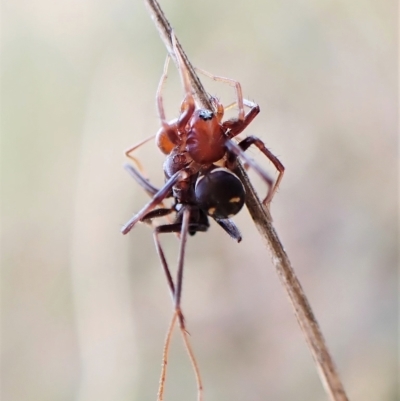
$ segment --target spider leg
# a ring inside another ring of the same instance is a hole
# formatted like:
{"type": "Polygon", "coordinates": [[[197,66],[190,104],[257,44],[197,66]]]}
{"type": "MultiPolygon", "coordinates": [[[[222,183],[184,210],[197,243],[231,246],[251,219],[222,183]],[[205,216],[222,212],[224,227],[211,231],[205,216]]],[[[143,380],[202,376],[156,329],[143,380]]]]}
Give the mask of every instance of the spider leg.
{"type": "Polygon", "coordinates": [[[181,329],[184,329],[184,325],[183,318],[180,308],[180,304],[181,298],[183,277],[184,259],[188,234],[189,230],[190,212],[189,208],[185,207],[182,218],[181,229],[181,236],[179,252],[177,273],[176,284],[176,289],[174,293],[175,310],[178,315],[181,329]]]}
{"type": "MultiPolygon", "coordinates": [[[[162,225],[155,228],[153,236],[157,252],[167,279],[168,285],[175,304],[175,310],[169,327],[167,333],[163,349],[161,377],[160,378],[157,400],[163,400],[164,389],[166,377],[166,371],[168,360],[168,355],[174,327],[178,318],[181,335],[195,374],[198,392],[198,400],[202,401],[202,394],[203,386],[199,368],[185,328],[183,315],[180,306],[180,296],[182,287],[183,267],[186,241],[189,230],[194,231],[207,231],[208,225],[200,223],[190,223],[190,209],[186,208],[183,213],[182,221],[177,223],[162,225]],[[177,287],[175,287],[160,241],[159,235],[163,233],[174,233],[179,231],[184,239],[181,243],[179,255],[177,281],[177,287]],[[179,289],[179,297],[176,296],[179,289]]],[[[151,220],[149,219],[165,216],[175,211],[173,208],[166,208],[153,210],[143,216],[142,221],[151,220]]]]}
{"type": "MultiPolygon", "coordinates": [[[[176,323],[177,317],[177,313],[175,311],[171,320],[170,325],[168,329],[163,349],[162,364],[161,374],[159,382],[159,387],[157,395],[157,401],[162,401],[163,399],[165,382],[166,380],[166,372],[168,361],[168,355],[173,332],[176,323]]],[[[181,332],[185,347],[192,365],[195,375],[197,386],[197,393],[198,391],[197,400],[199,401],[203,401],[203,386],[199,368],[191,345],[188,337],[188,333],[184,330],[181,330],[181,332]]]]}
{"type": "MultiPolygon", "coordinates": [[[[184,224],[184,218],[181,223],[166,224],[156,227],[154,231],[154,240],[158,254],[160,258],[168,283],[172,298],[180,310],[180,300],[182,289],[182,275],[185,253],[187,234],[191,230],[197,232],[204,232],[208,230],[208,225],[196,223],[188,223],[187,228],[184,224]],[[159,235],[167,233],[176,233],[180,231],[181,237],[181,241],[178,265],[177,280],[177,286],[176,289],[171,274],[160,242],[159,235]],[[183,233],[186,237],[182,238],[183,233]]],[[[177,310],[177,312],[181,321],[181,316],[177,310]]],[[[185,209],[189,211],[189,218],[190,216],[190,209],[185,209]]],[[[181,323],[183,324],[183,315],[181,323]]]]}
{"type": "Polygon", "coordinates": [[[257,146],[260,151],[273,163],[275,167],[278,171],[278,177],[271,191],[268,195],[264,200],[263,203],[266,204],[270,203],[275,193],[278,188],[283,176],[285,169],[283,165],[279,160],[270,150],[266,148],[264,142],[258,138],[254,136],[250,136],[242,140],[239,144],[238,144],[243,151],[245,151],[252,145],[257,146]]]}
{"type": "Polygon", "coordinates": [[[245,117],[244,104],[242,90],[241,85],[239,82],[232,79],[220,76],[216,76],[206,71],[199,68],[195,68],[195,70],[207,76],[216,81],[222,82],[226,83],[235,88],[236,92],[237,99],[236,103],[237,103],[239,109],[238,118],[239,121],[243,121],[245,117]]]}
{"type": "Polygon", "coordinates": [[[227,163],[231,164],[230,168],[234,164],[236,157],[242,158],[249,166],[253,168],[268,185],[269,187],[266,197],[263,202],[266,205],[271,201],[273,193],[273,180],[265,170],[257,163],[244,152],[240,145],[231,140],[227,140],[225,145],[228,151],[227,163]]]}
{"type": "Polygon", "coordinates": [[[203,388],[199,369],[193,352],[190,346],[188,339],[188,335],[184,327],[183,317],[181,312],[180,305],[182,286],[183,273],[184,259],[186,244],[189,229],[190,213],[190,208],[185,208],[183,212],[181,234],[181,242],[180,246],[178,263],[177,276],[176,288],[175,295],[175,310],[178,315],[180,324],[180,330],[184,340],[186,348],[192,363],[193,368],[195,372],[198,390],[198,399],[201,401],[202,399],[202,390],[203,388]],[[182,319],[179,318],[182,316],[182,319]]]}
{"type": "Polygon", "coordinates": [[[247,127],[259,113],[260,109],[259,105],[246,99],[242,99],[245,105],[251,109],[245,114],[244,120],[234,119],[229,120],[225,121],[222,125],[225,131],[228,138],[232,138],[238,135],[246,129],[247,127]]]}
{"type": "Polygon", "coordinates": [[[162,125],[164,126],[168,126],[169,125],[166,119],[165,112],[163,104],[162,96],[162,92],[164,84],[167,78],[169,64],[170,58],[168,54],[167,56],[164,64],[163,73],[160,79],[156,94],[156,98],[158,115],[162,125]]]}
{"type": "Polygon", "coordinates": [[[132,153],[137,149],[149,141],[155,138],[155,135],[153,135],[149,137],[136,144],[132,147],[126,150],[125,152],[125,156],[132,160],[138,168],[140,172],[144,175],[144,169],[142,165],[138,159],[132,156],[132,153]]]}
{"type": "Polygon", "coordinates": [[[180,329],[184,344],[187,352],[192,365],[193,370],[194,370],[197,387],[197,400],[199,401],[203,401],[203,386],[199,367],[192,348],[188,337],[188,333],[184,329],[180,329]]]}
{"type": "MultiPolygon", "coordinates": [[[[128,172],[145,191],[149,196],[153,197],[159,190],[159,189],[150,183],[151,182],[132,166],[129,164],[125,164],[124,167],[128,172]]],[[[152,224],[151,219],[158,217],[163,217],[168,215],[174,211],[172,208],[165,208],[164,203],[160,202],[161,209],[160,207],[150,212],[142,218],[142,221],[147,223],[152,224]],[[167,211],[166,213],[162,211],[167,211]]],[[[170,220],[167,218],[169,222],[170,220]]]]}
{"type": "MultiPolygon", "coordinates": [[[[173,329],[178,317],[179,321],[180,331],[195,374],[198,391],[198,399],[202,401],[202,382],[198,365],[188,338],[188,334],[185,328],[184,321],[184,317],[181,310],[180,303],[182,285],[184,258],[186,241],[189,228],[196,231],[206,231],[209,227],[203,224],[190,223],[190,209],[186,208],[183,213],[182,222],[171,224],[158,226],[154,231],[154,239],[157,251],[167,279],[171,294],[175,304],[175,310],[165,341],[163,354],[162,369],[158,394],[158,400],[162,400],[166,373],[166,368],[170,343],[173,329]],[[181,242],[179,254],[177,278],[177,285],[175,287],[159,238],[159,234],[166,233],[173,233],[176,232],[181,232],[181,242]]],[[[168,211],[166,209],[164,213],[168,211]]]]}
{"type": "Polygon", "coordinates": [[[183,212],[182,220],[181,235],[181,241],[180,245],[179,254],[177,274],[176,287],[174,301],[175,299],[175,312],[178,316],[180,325],[180,330],[184,340],[187,351],[191,360],[192,365],[195,372],[197,385],[198,389],[198,399],[201,401],[202,399],[202,390],[203,388],[199,370],[194,354],[190,346],[188,339],[188,334],[185,329],[184,326],[183,316],[180,308],[180,304],[182,288],[183,271],[184,263],[184,258],[187,238],[189,230],[190,214],[190,210],[187,206],[183,212]]]}
{"type": "MultiPolygon", "coordinates": [[[[159,236],[160,234],[171,233],[181,233],[183,228],[182,220],[178,222],[160,225],[155,228],[153,234],[156,250],[158,254],[164,271],[166,275],[171,294],[173,300],[175,300],[175,286],[161,244],[159,236]]],[[[174,207],[168,208],[161,208],[150,211],[140,220],[143,222],[149,222],[153,219],[166,216],[176,211],[174,207]]],[[[189,221],[188,232],[205,232],[208,230],[209,226],[208,222],[196,222],[194,223],[189,221]]],[[[219,221],[230,223],[231,226],[236,227],[233,222],[228,219],[219,221]]],[[[223,228],[225,223],[219,223],[223,228]]]]}
{"type": "Polygon", "coordinates": [[[225,231],[228,235],[239,243],[242,239],[241,233],[240,232],[236,225],[232,220],[228,219],[214,219],[225,231]]]}
{"type": "Polygon", "coordinates": [[[235,102],[237,101],[233,102],[226,106],[224,106],[224,110],[227,111],[235,107],[236,105],[237,107],[237,102],[235,102]]]}
{"type": "Polygon", "coordinates": [[[193,114],[195,110],[195,101],[192,92],[192,88],[186,66],[179,49],[177,46],[177,42],[175,34],[171,31],[171,35],[173,51],[176,57],[179,72],[184,89],[185,94],[185,98],[182,104],[181,108],[182,112],[177,122],[177,127],[179,131],[184,131],[186,126],[193,114]]]}
{"type": "Polygon", "coordinates": [[[163,87],[167,78],[169,62],[171,58],[167,55],[163,70],[163,73],[160,79],[156,94],[156,98],[157,110],[159,118],[161,123],[161,127],[156,136],[156,141],[157,145],[163,153],[169,154],[173,147],[177,145],[181,142],[176,129],[176,120],[173,120],[169,123],[166,118],[164,109],[162,93],[163,87]]]}
{"type": "Polygon", "coordinates": [[[146,214],[141,220],[143,222],[151,222],[151,220],[155,218],[164,217],[174,212],[175,212],[174,208],[159,208],[155,209],[146,214]]]}
{"type": "Polygon", "coordinates": [[[142,220],[145,215],[152,210],[158,205],[166,198],[168,197],[172,188],[178,181],[187,179],[191,176],[187,169],[182,169],[174,174],[143,208],[136,214],[122,227],[121,232],[126,235],[134,226],[138,221],[142,220]]]}
{"type": "MultiPolygon", "coordinates": [[[[244,106],[246,106],[250,108],[254,107],[255,103],[251,101],[244,98],[243,99],[244,106]]],[[[225,106],[224,107],[225,111],[229,110],[237,106],[237,101],[235,101],[225,106]]]]}
{"type": "MultiPolygon", "coordinates": [[[[159,235],[166,233],[175,233],[180,232],[181,236],[184,229],[183,222],[178,223],[167,224],[156,227],[153,235],[156,248],[158,254],[164,271],[166,275],[168,284],[171,294],[172,298],[176,305],[176,291],[175,287],[170,270],[167,263],[165,255],[160,242],[159,235]]],[[[203,231],[207,231],[208,226],[201,224],[196,224],[191,223],[188,225],[188,229],[194,230],[197,232],[203,231]]],[[[178,315],[182,325],[184,326],[184,321],[183,316],[180,312],[178,315]]],[[[181,293],[182,283],[182,277],[180,277],[180,283],[178,283],[180,288],[179,290],[181,293]]],[[[182,263],[181,269],[183,269],[184,258],[178,263],[182,263]]],[[[184,247],[183,252],[183,257],[185,250],[185,244],[180,243],[184,247]]],[[[179,279],[179,267],[178,269],[178,281],[179,279]]],[[[180,294],[179,296],[179,304],[180,302],[180,294]]]]}
{"type": "Polygon", "coordinates": [[[159,382],[159,386],[157,394],[157,401],[162,401],[163,399],[165,382],[166,380],[166,370],[168,362],[168,355],[171,341],[174,328],[176,323],[177,317],[176,313],[174,312],[173,316],[168,329],[164,343],[163,350],[161,367],[161,373],[159,382]]]}
{"type": "Polygon", "coordinates": [[[152,185],[147,178],[144,177],[142,173],[136,170],[133,166],[129,164],[125,164],[124,167],[125,169],[136,181],[150,196],[154,196],[159,190],[159,189],[152,185]]]}

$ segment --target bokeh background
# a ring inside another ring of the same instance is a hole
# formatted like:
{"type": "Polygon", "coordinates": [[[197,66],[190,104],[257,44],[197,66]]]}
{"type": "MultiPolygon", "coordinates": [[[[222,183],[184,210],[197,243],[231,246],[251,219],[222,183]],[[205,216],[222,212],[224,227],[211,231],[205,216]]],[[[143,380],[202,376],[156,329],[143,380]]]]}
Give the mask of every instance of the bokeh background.
{"type": "MultiPolygon", "coordinates": [[[[172,312],[170,298],[152,240],[151,228],[140,225],[124,238],[119,231],[122,224],[149,199],[122,168],[125,149],[157,131],[159,125],[155,108],[155,94],[166,52],[141,0],[30,1],[4,0],[2,7],[2,382],[2,400],[100,401],[155,400],[157,390],[163,341],[172,312]]],[[[397,193],[397,2],[254,0],[244,2],[165,0],[161,3],[193,65],[241,81],[245,96],[259,103],[262,111],[245,133],[260,136],[287,167],[283,183],[272,205],[274,223],[311,302],[351,400],[398,401],[397,270],[398,266],[397,193]]],[[[327,400],[310,355],[279,280],[247,211],[234,218],[244,236],[242,244],[236,244],[214,223],[207,234],[199,234],[189,240],[185,269],[183,307],[205,384],[205,400],[327,400]]],[[[194,377],[179,336],[175,333],[170,358],[166,392],[166,400],[196,400],[194,377]]],[[[162,156],[151,142],[137,153],[153,182],[162,185],[162,156]]],[[[168,117],[176,117],[183,91],[173,65],[164,94],[168,117]]],[[[234,101],[233,89],[205,78],[203,82],[210,93],[220,96],[225,105],[234,101]]],[[[171,235],[162,239],[172,268],[176,265],[178,241],[171,235]]],[[[249,153],[275,174],[269,163],[254,150],[249,153]]],[[[256,186],[264,195],[265,187],[255,178],[256,186]]]]}

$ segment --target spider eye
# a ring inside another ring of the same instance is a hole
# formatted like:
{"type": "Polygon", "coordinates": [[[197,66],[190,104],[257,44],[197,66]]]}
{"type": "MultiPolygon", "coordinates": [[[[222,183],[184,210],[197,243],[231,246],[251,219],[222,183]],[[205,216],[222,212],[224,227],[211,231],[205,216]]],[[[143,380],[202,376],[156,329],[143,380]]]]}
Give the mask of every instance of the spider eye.
{"type": "Polygon", "coordinates": [[[243,185],[238,177],[226,168],[216,168],[208,173],[199,177],[196,182],[195,190],[196,200],[202,210],[203,209],[210,216],[217,219],[225,219],[237,214],[241,209],[245,200],[245,191],[243,185]]]}
{"type": "Polygon", "coordinates": [[[203,120],[205,121],[210,120],[214,117],[214,115],[212,111],[205,109],[203,109],[199,111],[199,117],[203,120]]]}

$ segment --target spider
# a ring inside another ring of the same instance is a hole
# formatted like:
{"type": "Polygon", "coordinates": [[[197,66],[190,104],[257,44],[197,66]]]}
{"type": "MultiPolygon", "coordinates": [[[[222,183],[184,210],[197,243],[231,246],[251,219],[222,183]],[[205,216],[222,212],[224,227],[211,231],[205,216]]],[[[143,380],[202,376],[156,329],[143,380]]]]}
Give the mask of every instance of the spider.
{"type": "MultiPolygon", "coordinates": [[[[232,140],[247,127],[259,113],[260,109],[257,104],[243,98],[241,86],[239,82],[227,78],[216,76],[202,70],[197,70],[217,81],[224,82],[235,87],[239,117],[222,122],[225,107],[214,97],[209,98],[215,110],[196,107],[186,66],[177,45],[175,35],[171,33],[172,44],[185,94],[179,117],[168,122],[165,116],[162,95],[162,88],[167,76],[169,57],[167,58],[156,96],[157,108],[161,126],[156,136],[156,145],[166,156],[163,168],[167,183],[160,189],[155,188],[140,172],[130,165],[124,166],[152,198],[149,202],[122,227],[121,232],[126,235],[139,221],[150,221],[154,218],[164,216],[175,211],[178,216],[175,224],[157,227],[155,233],[168,232],[181,232],[181,243],[185,242],[188,233],[192,235],[199,231],[206,231],[209,225],[207,216],[211,217],[230,235],[239,242],[241,238],[240,233],[230,218],[240,211],[245,201],[245,190],[240,180],[233,172],[237,164],[238,157],[244,160],[248,166],[252,167],[268,185],[269,189],[262,203],[268,207],[283,177],[284,167],[277,157],[270,152],[259,138],[251,135],[237,143],[232,140]],[[279,173],[275,184],[266,172],[244,152],[254,144],[274,165],[279,173]],[[175,205],[169,209],[162,208],[154,209],[169,197],[175,198],[175,205]],[[187,227],[182,223],[186,213],[187,227]],[[251,108],[246,114],[244,106],[251,108]]],[[[180,293],[182,284],[178,277],[175,297],[175,309],[179,312],[180,293]]],[[[132,156],[132,152],[153,137],[127,150],[125,154],[138,164],[137,160],[132,156]]]]}
{"type": "MultiPolygon", "coordinates": [[[[152,210],[146,214],[140,221],[147,223],[151,223],[153,219],[167,216],[173,213],[176,215],[173,222],[169,224],[158,225],[154,229],[154,240],[161,264],[166,275],[171,295],[176,305],[174,314],[168,330],[164,346],[162,365],[162,369],[158,394],[158,400],[161,401],[163,397],[169,348],[172,334],[177,318],[179,319],[179,325],[183,340],[191,362],[194,371],[197,384],[198,394],[198,400],[202,401],[202,382],[198,365],[188,338],[184,322],[184,318],[180,308],[180,300],[181,296],[185,249],[187,234],[193,235],[199,232],[204,232],[208,230],[209,226],[208,216],[205,210],[200,206],[196,200],[195,189],[198,179],[198,174],[193,174],[179,188],[179,196],[174,195],[174,203],[170,208],[162,207],[152,210]],[[175,285],[160,243],[159,235],[163,233],[180,233],[180,244],[178,264],[176,286],[175,285]]],[[[155,196],[159,191],[154,187],[132,166],[128,164],[124,167],[144,188],[150,195],[155,196]]],[[[219,219],[214,217],[214,219],[232,238],[239,242],[242,240],[241,235],[237,227],[229,218],[223,219],[219,219]]],[[[236,178],[232,184],[237,184],[236,178]]]]}
{"type": "MultiPolygon", "coordinates": [[[[161,127],[155,136],[157,146],[166,156],[163,167],[166,181],[162,188],[158,189],[149,182],[142,173],[140,164],[131,154],[153,136],[127,150],[125,154],[138,165],[139,169],[134,168],[131,164],[124,165],[127,170],[152,198],[149,202],[122,227],[121,232],[126,235],[139,221],[149,223],[154,219],[167,216],[175,213],[175,220],[171,223],[156,226],[154,230],[154,240],[168,283],[175,307],[174,321],[178,317],[182,334],[185,332],[184,319],[180,309],[185,248],[187,236],[207,231],[209,227],[209,217],[213,218],[236,242],[241,242],[241,233],[230,218],[238,213],[244,204],[246,195],[242,182],[233,172],[237,165],[238,158],[242,159],[249,167],[253,168],[268,185],[268,192],[262,203],[268,207],[283,177],[284,166],[265,146],[259,138],[250,136],[236,143],[233,139],[243,132],[261,110],[257,104],[243,98],[240,82],[213,75],[202,70],[197,70],[213,79],[226,83],[234,87],[236,91],[236,102],[238,109],[238,117],[223,122],[225,107],[214,97],[209,98],[214,110],[197,107],[185,63],[177,46],[175,35],[171,33],[172,43],[185,96],[181,104],[179,117],[170,121],[166,119],[163,104],[162,89],[167,76],[169,56],[164,66],[164,71],[157,90],[156,101],[161,127]],[[180,246],[176,281],[174,282],[158,237],[163,233],[177,233],[180,238],[180,246]],[[264,170],[244,152],[253,144],[274,164],[279,173],[275,183],[264,170]],[[173,197],[174,204],[168,208],[163,206],[163,200],[173,197]],[[245,106],[250,109],[246,114],[245,106]]],[[[197,375],[198,371],[190,349],[188,349],[197,375]]],[[[199,390],[202,384],[198,376],[199,390]]],[[[168,338],[173,325],[171,322],[168,338]]]]}

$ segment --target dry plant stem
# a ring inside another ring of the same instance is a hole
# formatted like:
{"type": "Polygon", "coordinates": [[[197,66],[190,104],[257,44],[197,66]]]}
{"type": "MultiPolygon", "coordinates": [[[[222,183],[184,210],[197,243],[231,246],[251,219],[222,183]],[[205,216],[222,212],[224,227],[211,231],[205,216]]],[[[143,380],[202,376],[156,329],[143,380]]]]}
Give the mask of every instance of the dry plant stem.
{"type": "MultiPolygon", "coordinates": [[[[170,56],[177,65],[177,62],[172,47],[172,43],[171,36],[172,28],[169,22],[165,16],[160,6],[156,0],[144,0],[151,17],[170,56]]],[[[188,74],[195,92],[195,94],[202,105],[211,111],[213,108],[208,95],[205,90],[193,67],[178,40],[177,38],[177,47],[188,70],[188,74]]]]}
{"type": "MultiPolygon", "coordinates": [[[[263,207],[242,166],[238,165],[237,174],[244,184],[247,195],[246,204],[259,232],[272,253],[272,261],[294,308],[295,314],[309,346],[322,382],[329,396],[332,401],[348,401],[347,397],[334,363],[310,306],[299,281],[296,276],[286,253],[272,224],[272,220],[267,210],[263,207]]],[[[151,16],[171,58],[176,62],[172,49],[171,34],[172,29],[157,1],[153,0],[145,0],[151,16]]],[[[179,42],[177,48],[181,54],[187,68],[196,95],[199,101],[204,107],[212,110],[209,98],[179,42]]]]}
{"type": "Polygon", "coordinates": [[[273,263],[293,306],[296,317],[311,351],[313,357],[321,380],[327,393],[332,401],[347,401],[348,399],[341,381],[332,358],[329,352],[317,321],[300,283],[292,267],[289,259],[272,224],[272,220],[269,214],[264,208],[260,202],[242,166],[239,165],[236,172],[244,184],[246,191],[246,204],[254,222],[264,241],[271,251],[273,263]]]}

